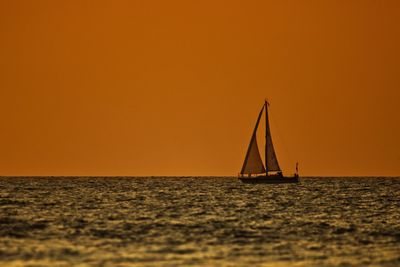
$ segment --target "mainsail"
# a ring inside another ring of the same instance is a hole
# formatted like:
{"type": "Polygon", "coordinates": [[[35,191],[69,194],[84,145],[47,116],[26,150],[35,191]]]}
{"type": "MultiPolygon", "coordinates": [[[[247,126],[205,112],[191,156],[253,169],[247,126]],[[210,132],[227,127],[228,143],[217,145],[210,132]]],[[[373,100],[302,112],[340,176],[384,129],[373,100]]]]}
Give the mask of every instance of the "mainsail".
{"type": "Polygon", "coordinates": [[[266,168],[267,172],[270,171],[281,171],[276,155],[272,141],[272,139],[269,124],[268,107],[268,103],[267,101],[265,105],[266,107],[266,139],[265,156],[266,168]]]}
{"type": "Polygon", "coordinates": [[[270,171],[281,171],[276,155],[273,145],[272,140],[269,124],[268,115],[268,102],[265,103],[260,112],[253,132],[243,165],[241,172],[241,174],[256,174],[267,173],[270,171]],[[265,107],[266,125],[266,134],[265,157],[265,168],[261,158],[258,147],[257,142],[257,132],[258,126],[265,107]]]}
{"type": "Polygon", "coordinates": [[[241,174],[256,174],[265,173],[266,171],[260,155],[257,143],[257,139],[256,135],[258,127],[264,108],[264,105],[260,112],[254,129],[250,143],[248,148],[243,166],[241,172],[241,174]]]}

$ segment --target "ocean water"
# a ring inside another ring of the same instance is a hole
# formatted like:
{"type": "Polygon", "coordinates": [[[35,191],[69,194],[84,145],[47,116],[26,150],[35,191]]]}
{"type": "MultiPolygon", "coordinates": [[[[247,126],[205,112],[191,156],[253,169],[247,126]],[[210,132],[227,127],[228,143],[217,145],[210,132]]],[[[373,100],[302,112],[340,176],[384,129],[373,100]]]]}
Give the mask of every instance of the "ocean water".
{"type": "Polygon", "coordinates": [[[164,177],[135,178],[129,177],[42,177],[30,178],[0,177],[0,265],[5,266],[231,266],[400,266],[400,178],[303,178],[300,184],[264,185],[249,185],[240,183],[236,178],[164,177]]]}

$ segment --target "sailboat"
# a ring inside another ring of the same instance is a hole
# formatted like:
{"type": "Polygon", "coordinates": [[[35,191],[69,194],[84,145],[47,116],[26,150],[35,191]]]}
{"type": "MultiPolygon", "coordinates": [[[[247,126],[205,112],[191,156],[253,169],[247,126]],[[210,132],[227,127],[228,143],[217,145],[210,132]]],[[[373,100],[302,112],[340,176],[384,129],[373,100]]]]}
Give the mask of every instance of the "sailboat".
{"type": "Polygon", "coordinates": [[[268,108],[269,104],[266,100],[258,116],[256,123],[245,158],[241,171],[239,175],[239,180],[245,183],[295,183],[299,182],[298,167],[298,163],[296,163],[296,173],[291,177],[284,177],[281,169],[274,149],[269,123],[268,108]],[[264,111],[265,111],[265,159],[265,166],[260,155],[257,143],[257,132],[260,121],[264,111]]]}

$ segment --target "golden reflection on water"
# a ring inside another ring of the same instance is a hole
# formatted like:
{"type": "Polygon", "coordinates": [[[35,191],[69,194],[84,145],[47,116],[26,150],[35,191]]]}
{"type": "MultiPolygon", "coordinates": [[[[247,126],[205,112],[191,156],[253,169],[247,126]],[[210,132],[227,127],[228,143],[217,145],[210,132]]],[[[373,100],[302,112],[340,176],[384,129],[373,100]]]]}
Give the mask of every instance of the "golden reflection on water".
{"type": "Polygon", "coordinates": [[[300,184],[272,185],[244,185],[234,178],[57,178],[3,178],[0,182],[0,265],[15,266],[37,265],[50,266],[90,265],[145,266],[249,266],[357,266],[374,265],[395,266],[400,264],[400,216],[398,211],[400,203],[400,179],[388,178],[303,178],[300,184]]]}

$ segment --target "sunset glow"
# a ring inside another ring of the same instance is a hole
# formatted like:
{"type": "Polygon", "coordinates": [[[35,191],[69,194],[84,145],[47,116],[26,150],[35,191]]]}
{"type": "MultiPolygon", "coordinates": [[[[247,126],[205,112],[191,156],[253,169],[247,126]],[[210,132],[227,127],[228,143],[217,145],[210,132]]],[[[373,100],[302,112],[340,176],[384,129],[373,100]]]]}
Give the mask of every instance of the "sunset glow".
{"type": "Polygon", "coordinates": [[[400,169],[400,12],[400,1],[362,1],[0,1],[0,175],[236,175],[240,170],[257,115],[266,97],[270,101],[271,129],[281,166],[285,173],[293,173],[295,161],[299,161],[301,175],[400,175],[400,169]]]}

